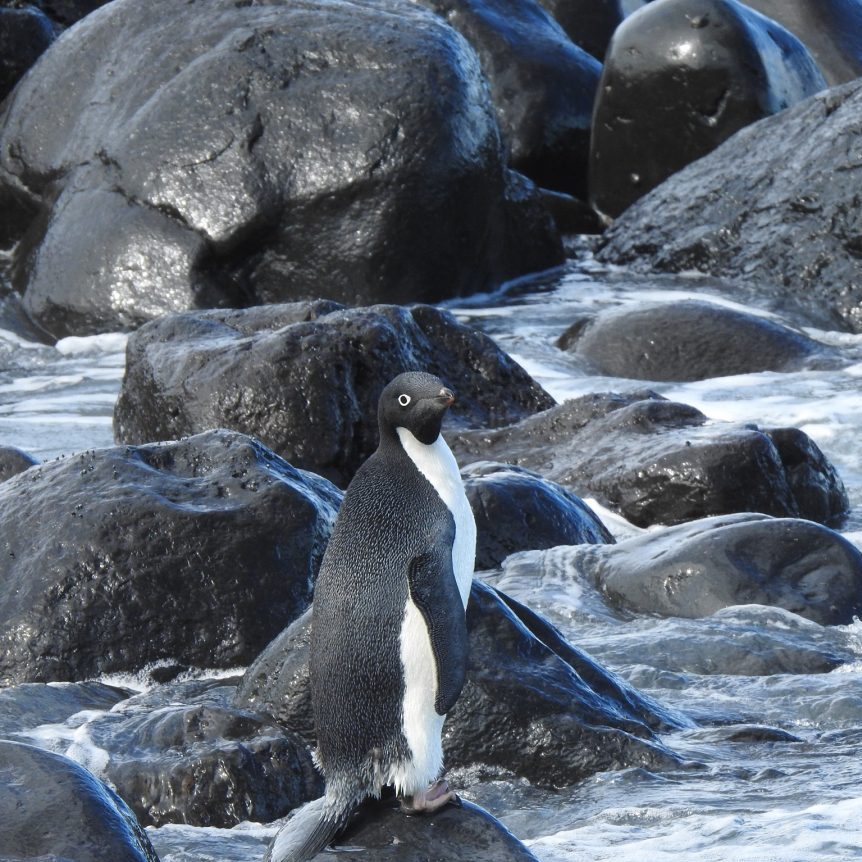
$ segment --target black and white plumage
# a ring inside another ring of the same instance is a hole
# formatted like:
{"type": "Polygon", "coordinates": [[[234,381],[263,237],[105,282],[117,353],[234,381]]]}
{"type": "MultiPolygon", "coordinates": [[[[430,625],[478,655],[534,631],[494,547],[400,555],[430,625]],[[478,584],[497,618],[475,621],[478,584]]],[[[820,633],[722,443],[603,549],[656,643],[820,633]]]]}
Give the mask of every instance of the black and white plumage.
{"type": "Polygon", "coordinates": [[[383,787],[392,785],[400,796],[417,798],[423,807],[426,789],[442,772],[442,729],[445,716],[457,700],[465,679],[468,647],[465,614],[475,559],[475,524],[454,457],[440,433],[443,416],[455,398],[439,379],[426,373],[411,372],[397,376],[382,392],[378,410],[380,441],[377,451],[362,465],[347,489],[316,583],[313,609],[310,660],[311,686],[318,743],[317,760],[326,778],[326,796],[299,813],[277,837],[269,853],[273,862],[298,862],[310,858],[330,841],[364,797],[379,796],[383,787]]]}

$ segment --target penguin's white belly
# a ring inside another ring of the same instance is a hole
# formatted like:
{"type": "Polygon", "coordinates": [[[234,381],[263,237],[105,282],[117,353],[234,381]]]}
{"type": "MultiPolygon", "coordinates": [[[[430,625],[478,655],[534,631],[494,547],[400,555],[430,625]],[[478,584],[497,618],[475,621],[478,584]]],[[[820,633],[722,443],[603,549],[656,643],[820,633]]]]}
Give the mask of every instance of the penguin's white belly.
{"type": "MultiPolygon", "coordinates": [[[[426,623],[419,609],[408,598],[401,630],[400,652],[404,676],[403,731],[413,756],[411,762],[399,765],[391,778],[398,792],[408,796],[423,789],[437,778],[442,768],[442,729],[445,716],[438,715],[435,709],[437,686],[436,664],[426,623]]],[[[441,435],[432,445],[422,444],[405,428],[397,428],[402,446],[417,468],[431,484],[451,513],[455,523],[455,537],[452,550],[453,569],[464,608],[469,598],[475,560],[476,529],[472,511],[465,494],[455,458],[441,435]]]]}
{"type": "Polygon", "coordinates": [[[402,624],[400,643],[400,653],[404,677],[404,688],[402,730],[412,753],[412,760],[397,765],[389,783],[395,784],[397,794],[411,795],[424,789],[437,778],[442,768],[442,728],[445,717],[438,715],[435,709],[437,682],[435,660],[425,619],[414,603],[408,599],[402,624]]]}

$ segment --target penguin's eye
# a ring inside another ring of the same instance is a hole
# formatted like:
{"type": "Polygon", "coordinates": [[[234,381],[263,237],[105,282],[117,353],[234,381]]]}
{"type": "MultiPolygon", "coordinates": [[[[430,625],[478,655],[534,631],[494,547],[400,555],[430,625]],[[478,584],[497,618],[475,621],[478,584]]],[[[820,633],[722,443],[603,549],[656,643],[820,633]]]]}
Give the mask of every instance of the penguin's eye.
{"type": "Polygon", "coordinates": [[[398,403],[403,407],[407,407],[411,402],[411,397],[406,394],[401,394],[398,398],[398,403]]]}

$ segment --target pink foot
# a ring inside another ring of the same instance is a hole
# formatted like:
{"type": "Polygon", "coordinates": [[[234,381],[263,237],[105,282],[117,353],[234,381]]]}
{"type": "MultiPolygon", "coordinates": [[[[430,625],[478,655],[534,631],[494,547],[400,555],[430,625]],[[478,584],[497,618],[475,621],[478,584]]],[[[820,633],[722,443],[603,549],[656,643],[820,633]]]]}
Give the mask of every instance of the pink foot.
{"type": "Polygon", "coordinates": [[[450,802],[454,801],[458,798],[455,793],[449,789],[446,779],[440,779],[426,790],[415,794],[411,797],[403,798],[401,802],[402,811],[409,814],[415,814],[420,813],[427,814],[438,810],[450,802]]]}

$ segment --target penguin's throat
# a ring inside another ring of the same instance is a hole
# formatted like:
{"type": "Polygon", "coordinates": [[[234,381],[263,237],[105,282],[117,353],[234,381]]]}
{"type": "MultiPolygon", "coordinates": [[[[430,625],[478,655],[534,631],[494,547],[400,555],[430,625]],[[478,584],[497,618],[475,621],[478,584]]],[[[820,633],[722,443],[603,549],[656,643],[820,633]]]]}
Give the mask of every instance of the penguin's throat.
{"type": "Polygon", "coordinates": [[[463,486],[456,460],[442,435],[438,435],[435,441],[430,444],[421,443],[407,428],[397,427],[396,430],[402,447],[419,472],[427,479],[450,510],[455,510],[457,503],[464,494],[463,486]]]}

